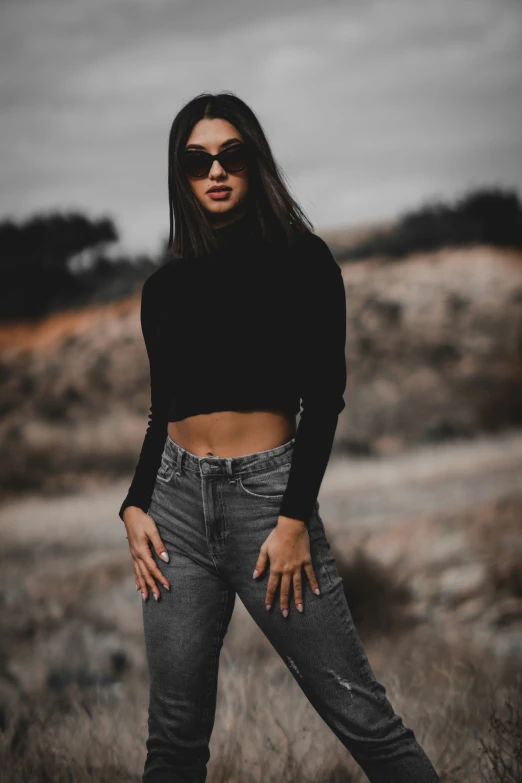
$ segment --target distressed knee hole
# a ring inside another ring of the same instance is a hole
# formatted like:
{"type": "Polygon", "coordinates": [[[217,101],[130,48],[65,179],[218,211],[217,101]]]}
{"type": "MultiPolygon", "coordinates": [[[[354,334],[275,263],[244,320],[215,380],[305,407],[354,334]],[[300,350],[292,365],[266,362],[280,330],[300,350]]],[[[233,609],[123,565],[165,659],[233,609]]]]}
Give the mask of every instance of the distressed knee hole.
{"type": "Polygon", "coordinates": [[[341,687],[349,691],[353,700],[353,693],[351,683],[345,679],[340,677],[337,673],[330,669],[328,671],[335,679],[341,687]]]}
{"type": "Polygon", "coordinates": [[[286,657],[287,663],[288,665],[291,670],[295,672],[295,673],[298,677],[302,678],[302,675],[299,670],[293,659],[289,656],[286,657]]]}

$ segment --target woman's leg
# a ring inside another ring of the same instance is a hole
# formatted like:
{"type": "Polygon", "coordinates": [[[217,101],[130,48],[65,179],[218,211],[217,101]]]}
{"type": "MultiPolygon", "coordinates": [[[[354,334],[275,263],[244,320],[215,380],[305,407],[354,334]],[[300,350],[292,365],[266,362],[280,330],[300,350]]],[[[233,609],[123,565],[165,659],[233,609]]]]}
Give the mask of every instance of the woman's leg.
{"type": "Polygon", "coordinates": [[[167,453],[157,481],[149,513],[156,523],[171,560],[167,564],[152,550],[154,560],[171,585],[170,592],[160,586],[161,596],[157,603],[149,590],[149,598],[143,605],[143,618],[149,674],[149,701],[147,755],[142,779],[143,783],[202,783],[206,780],[210,738],[214,723],[220,650],[226,633],[235,602],[235,592],[217,573],[212,555],[209,549],[200,488],[195,476],[176,472],[172,455],[167,453]]]}
{"type": "Polygon", "coordinates": [[[234,514],[241,518],[241,524],[234,525],[227,544],[231,580],[247,610],[283,659],[297,682],[318,713],[350,752],[372,783],[434,783],[440,779],[427,756],[417,742],[413,731],[405,726],[387,698],[384,686],[376,680],[354,625],[334,559],[331,553],[317,504],[309,524],[310,547],[314,569],[320,585],[321,595],[315,596],[303,571],[304,612],[299,614],[292,601],[288,617],[284,619],[279,608],[279,592],[271,610],[265,610],[265,596],[269,570],[256,581],[252,576],[260,547],[277,520],[277,503],[243,496],[236,493],[235,501],[229,493],[234,514]]]}

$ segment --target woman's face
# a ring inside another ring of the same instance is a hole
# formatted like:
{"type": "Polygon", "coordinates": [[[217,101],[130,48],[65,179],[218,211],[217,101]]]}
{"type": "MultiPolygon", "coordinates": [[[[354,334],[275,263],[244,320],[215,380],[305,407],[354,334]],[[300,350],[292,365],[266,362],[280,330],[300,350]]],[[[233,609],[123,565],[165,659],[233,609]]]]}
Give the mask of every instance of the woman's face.
{"type": "MultiPolygon", "coordinates": [[[[211,168],[206,176],[199,178],[187,177],[190,187],[203,208],[210,214],[212,221],[216,226],[226,224],[232,216],[241,214],[248,190],[248,166],[236,173],[229,173],[220,164],[218,160],[214,160],[211,168]],[[219,198],[209,193],[209,189],[222,185],[229,189],[219,198]]],[[[194,149],[203,150],[213,155],[217,154],[223,150],[244,141],[240,132],[230,123],[224,119],[217,118],[213,119],[202,119],[194,126],[185,146],[185,150],[194,149]]]]}

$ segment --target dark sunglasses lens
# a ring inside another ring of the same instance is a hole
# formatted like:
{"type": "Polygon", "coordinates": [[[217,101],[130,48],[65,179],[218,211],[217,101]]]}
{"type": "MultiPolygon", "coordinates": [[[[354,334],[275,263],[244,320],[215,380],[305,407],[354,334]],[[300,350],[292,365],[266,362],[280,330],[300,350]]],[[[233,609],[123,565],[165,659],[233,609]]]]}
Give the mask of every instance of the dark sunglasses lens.
{"type": "Polygon", "coordinates": [[[237,172],[243,169],[248,164],[248,156],[244,145],[238,146],[224,151],[221,155],[222,161],[225,169],[230,172],[237,172]]]}
{"type": "MultiPolygon", "coordinates": [[[[197,177],[202,177],[208,174],[213,161],[210,155],[205,152],[197,152],[185,152],[182,156],[181,161],[183,169],[188,176],[197,177]]],[[[248,154],[245,145],[237,145],[237,146],[223,151],[219,157],[221,163],[227,172],[233,173],[241,171],[248,163],[248,154]]]]}
{"type": "Polygon", "coordinates": [[[182,166],[187,175],[197,177],[205,176],[208,173],[210,164],[210,157],[207,153],[193,152],[187,152],[182,157],[182,166]]]}

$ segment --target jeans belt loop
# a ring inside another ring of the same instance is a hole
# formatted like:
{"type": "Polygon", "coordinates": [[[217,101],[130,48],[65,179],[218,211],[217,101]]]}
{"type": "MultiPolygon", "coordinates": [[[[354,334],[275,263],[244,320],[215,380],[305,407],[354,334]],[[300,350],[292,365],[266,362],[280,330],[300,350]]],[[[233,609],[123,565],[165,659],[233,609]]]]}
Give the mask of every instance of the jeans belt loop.
{"type": "Polygon", "coordinates": [[[234,477],[234,473],[232,465],[233,459],[234,458],[226,458],[225,462],[226,466],[226,470],[229,477],[233,477],[229,479],[229,483],[235,483],[236,479],[234,477]]]}

